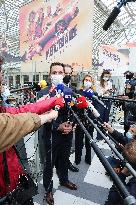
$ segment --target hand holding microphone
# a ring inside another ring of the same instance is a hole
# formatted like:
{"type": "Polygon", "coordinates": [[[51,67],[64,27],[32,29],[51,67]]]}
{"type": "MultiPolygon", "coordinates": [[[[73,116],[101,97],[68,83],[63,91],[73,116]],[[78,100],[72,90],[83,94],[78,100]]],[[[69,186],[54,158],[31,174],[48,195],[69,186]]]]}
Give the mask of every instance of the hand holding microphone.
{"type": "Polygon", "coordinates": [[[39,115],[39,116],[41,120],[41,125],[45,124],[47,122],[51,122],[51,121],[56,119],[58,116],[58,111],[52,110],[50,111],[49,111],[41,115],[39,115]]]}
{"type": "Polygon", "coordinates": [[[58,128],[59,131],[63,134],[69,134],[73,129],[72,123],[67,122],[63,122],[65,123],[60,124],[58,128]]]}
{"type": "Polygon", "coordinates": [[[103,128],[109,132],[109,133],[113,133],[114,130],[109,123],[104,122],[103,128]]]}

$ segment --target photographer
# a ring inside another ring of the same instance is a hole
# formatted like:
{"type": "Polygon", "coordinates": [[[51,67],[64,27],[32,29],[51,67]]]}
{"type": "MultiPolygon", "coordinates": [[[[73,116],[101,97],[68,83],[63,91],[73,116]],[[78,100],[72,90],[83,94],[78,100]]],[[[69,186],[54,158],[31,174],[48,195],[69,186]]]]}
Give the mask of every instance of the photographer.
{"type": "MultiPolygon", "coordinates": [[[[124,148],[123,149],[123,153],[124,157],[128,160],[128,162],[132,164],[133,167],[136,171],[136,140],[135,140],[126,144],[124,148]]],[[[130,176],[129,170],[128,170],[125,166],[119,175],[118,175],[122,181],[125,185],[129,193],[136,198],[136,178],[132,177],[127,184],[125,181],[128,176],[130,176]]],[[[124,203],[122,198],[119,194],[115,186],[116,185],[113,185],[110,190],[107,201],[106,200],[105,205],[123,205],[124,203]]]]}
{"type": "Polygon", "coordinates": [[[116,141],[124,146],[125,145],[130,141],[132,140],[136,140],[136,124],[131,125],[127,133],[124,135],[113,128],[112,128],[110,124],[106,123],[104,123],[103,127],[105,128],[116,141]]]}
{"type": "Polygon", "coordinates": [[[130,72],[131,71],[126,71],[124,74],[126,78],[125,85],[125,96],[128,96],[129,99],[132,99],[134,96],[134,90],[133,79],[134,73],[130,72]]]}
{"type": "MultiPolygon", "coordinates": [[[[130,124],[135,123],[136,121],[136,117],[134,116],[136,116],[135,112],[136,113],[135,109],[133,109],[135,105],[136,108],[136,103],[128,102],[130,103],[126,102],[125,102],[122,104],[122,108],[124,112],[124,128],[125,132],[127,132],[129,128],[130,124]]],[[[135,74],[129,71],[126,71],[124,74],[126,78],[125,87],[125,92],[123,98],[128,99],[135,99],[135,94],[136,94],[135,90],[136,86],[136,81],[135,74]]]]}

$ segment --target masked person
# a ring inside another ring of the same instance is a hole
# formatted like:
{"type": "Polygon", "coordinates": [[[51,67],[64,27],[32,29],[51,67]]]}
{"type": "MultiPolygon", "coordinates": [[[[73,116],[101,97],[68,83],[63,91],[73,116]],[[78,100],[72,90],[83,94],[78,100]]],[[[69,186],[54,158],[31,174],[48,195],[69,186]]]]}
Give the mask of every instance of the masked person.
{"type": "MultiPolygon", "coordinates": [[[[45,197],[47,204],[52,205],[54,204],[54,200],[52,191],[53,185],[52,177],[53,175],[53,168],[55,164],[57,159],[59,163],[58,168],[59,172],[58,175],[60,183],[61,186],[65,186],[69,189],[74,190],[78,189],[76,185],[69,181],[68,176],[69,154],[70,154],[72,135],[72,128],[73,130],[72,124],[68,122],[68,113],[66,109],[63,109],[59,114],[59,115],[56,121],[53,121],[53,123],[49,123],[45,124],[44,131],[45,132],[43,132],[47,139],[43,141],[45,141],[45,161],[43,173],[43,184],[46,192],[45,197]]],[[[60,84],[63,84],[63,79],[65,74],[64,71],[64,64],[60,63],[52,63],[50,67],[50,71],[51,85],[50,85],[45,89],[39,92],[39,96],[44,95],[50,94],[48,95],[52,96],[56,95],[57,91],[56,87],[60,84]]]]}
{"type": "Polygon", "coordinates": [[[63,78],[63,82],[66,86],[71,87],[71,78],[73,70],[73,68],[68,64],[64,64],[65,73],[65,77],[63,78]]]}
{"type": "MultiPolygon", "coordinates": [[[[106,123],[104,123],[104,127],[117,142],[118,144],[117,148],[119,152],[122,152],[122,150],[126,144],[130,142],[131,141],[135,141],[136,139],[136,124],[132,124],[129,129],[127,133],[123,134],[119,132],[113,128],[112,128],[110,124],[106,123]]],[[[120,160],[110,156],[111,157],[107,158],[109,162],[114,169],[116,173],[120,172],[123,166],[120,160]]]]}
{"type": "MultiPolygon", "coordinates": [[[[129,171],[125,166],[122,171],[117,175],[119,176],[121,180],[124,184],[129,193],[136,198],[136,178],[134,177],[132,177],[126,182],[127,177],[131,175],[129,171]]],[[[124,146],[123,150],[123,154],[124,156],[133,167],[136,171],[136,140],[132,140],[124,146]]],[[[108,198],[105,203],[105,205],[124,205],[124,201],[122,197],[120,195],[115,185],[113,185],[110,190],[109,193],[108,198]]],[[[136,127],[134,132],[135,134],[136,136],[136,127]]]]}
{"type": "Polygon", "coordinates": [[[132,140],[136,140],[136,124],[131,125],[127,133],[123,135],[123,134],[118,132],[118,131],[111,127],[111,125],[107,123],[104,123],[104,127],[116,141],[124,146],[125,145],[132,140]]]}
{"type": "MultiPolygon", "coordinates": [[[[88,138],[84,134],[84,133],[80,127],[80,126],[77,125],[77,127],[75,131],[75,163],[78,165],[81,161],[82,151],[84,144],[83,142],[85,137],[85,147],[86,149],[85,162],[90,165],[91,163],[91,146],[88,138]]],[[[90,90],[96,94],[95,91],[95,85],[93,77],[89,74],[87,74],[83,79],[82,84],[82,88],[79,90],[77,90],[77,93],[84,96],[84,91],[90,90]]],[[[88,122],[84,120],[84,110],[80,110],[79,113],[80,116],[82,120],[84,125],[92,137],[93,137],[93,133],[94,129],[88,122]]],[[[92,111],[88,112],[88,116],[92,118],[93,116],[91,112],[92,111]]],[[[93,100],[92,103],[93,105],[93,100]]],[[[90,100],[92,100],[91,98],[90,100]]]]}
{"type": "MultiPolygon", "coordinates": [[[[96,88],[96,92],[97,92],[99,96],[103,96],[108,97],[112,95],[112,82],[110,81],[111,75],[110,71],[108,70],[103,70],[103,71],[100,77],[100,81],[98,83],[97,81],[96,88]]],[[[104,106],[100,105],[98,107],[98,109],[97,109],[100,114],[100,118],[101,118],[103,122],[107,122],[109,121],[109,117],[111,106],[111,102],[107,100],[103,100],[104,104],[105,104],[106,108],[104,106]]],[[[99,133],[97,133],[97,140],[101,140],[103,139],[99,133]]]]}
{"type": "MultiPolygon", "coordinates": [[[[69,87],[73,90],[71,91],[75,91],[75,89],[71,84],[71,78],[73,70],[74,69],[70,66],[72,65],[66,64],[64,64],[65,76],[63,79],[63,83],[67,86],[65,87],[69,87]]],[[[69,159],[69,164],[68,169],[73,172],[77,172],[80,170],[78,168],[73,165],[70,161],[69,159]]],[[[55,165],[57,174],[58,174],[59,170],[58,169],[59,160],[57,158],[56,161],[55,165]]],[[[71,140],[71,147],[72,145],[72,138],[71,140]]]]}

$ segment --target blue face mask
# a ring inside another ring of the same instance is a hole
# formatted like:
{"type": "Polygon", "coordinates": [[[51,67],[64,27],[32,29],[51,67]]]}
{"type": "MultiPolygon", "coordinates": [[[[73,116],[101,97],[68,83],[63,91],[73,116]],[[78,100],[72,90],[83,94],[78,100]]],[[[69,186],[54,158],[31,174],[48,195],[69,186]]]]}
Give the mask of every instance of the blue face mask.
{"type": "Polygon", "coordinates": [[[129,131],[126,133],[126,137],[130,140],[134,138],[134,135],[130,132],[129,131]]]}

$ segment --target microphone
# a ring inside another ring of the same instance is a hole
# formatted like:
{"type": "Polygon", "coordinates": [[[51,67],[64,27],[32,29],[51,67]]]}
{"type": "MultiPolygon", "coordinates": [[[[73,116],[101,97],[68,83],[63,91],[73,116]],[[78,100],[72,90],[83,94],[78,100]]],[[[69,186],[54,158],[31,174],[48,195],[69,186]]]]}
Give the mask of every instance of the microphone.
{"type": "Polygon", "coordinates": [[[57,111],[64,107],[65,102],[64,98],[60,97],[56,99],[55,102],[55,110],[57,111]]]}
{"type": "Polygon", "coordinates": [[[100,115],[93,105],[92,104],[91,102],[86,100],[85,96],[81,96],[77,98],[77,108],[80,109],[85,109],[89,108],[89,109],[97,119],[98,117],[99,119],[100,115]]]}
{"type": "Polygon", "coordinates": [[[88,108],[88,104],[85,97],[83,96],[81,96],[77,98],[77,108],[80,109],[84,109],[88,108]]]}
{"type": "Polygon", "coordinates": [[[70,103],[72,101],[73,93],[72,89],[66,86],[64,86],[64,90],[63,90],[65,102],[68,103],[70,103]]]}
{"type": "Polygon", "coordinates": [[[97,111],[90,101],[88,101],[88,105],[89,109],[97,119],[98,117],[99,119],[100,115],[98,111],[97,111]]]}
{"type": "Polygon", "coordinates": [[[124,5],[125,7],[127,3],[130,2],[135,2],[136,0],[120,0],[120,1],[116,7],[115,6],[107,20],[106,21],[103,27],[103,30],[107,31],[108,29],[114,21],[121,11],[120,8],[124,5]]]}
{"type": "Polygon", "coordinates": [[[103,27],[103,30],[107,31],[108,29],[114,21],[121,11],[118,7],[114,7],[114,8],[111,13],[107,20],[106,21],[103,27]]]}
{"type": "Polygon", "coordinates": [[[100,100],[98,98],[91,89],[87,89],[89,90],[83,90],[83,92],[84,96],[90,99],[94,99],[95,100],[105,108],[106,108],[105,104],[100,100]]]}
{"type": "Polygon", "coordinates": [[[64,90],[64,84],[58,84],[56,88],[58,94],[62,94],[64,90]]]}
{"type": "Polygon", "coordinates": [[[65,84],[58,84],[56,89],[57,89],[58,94],[61,94],[63,96],[66,103],[70,103],[72,100],[73,93],[72,89],[66,86],[63,85],[65,84]]]}

